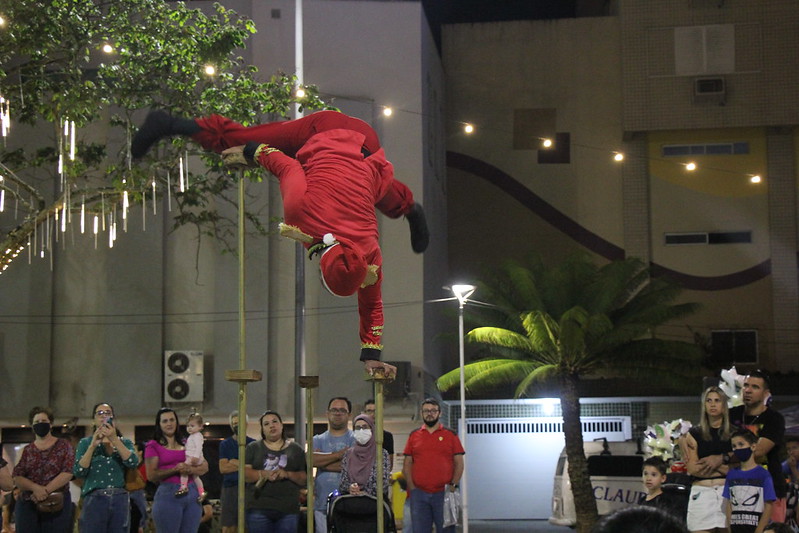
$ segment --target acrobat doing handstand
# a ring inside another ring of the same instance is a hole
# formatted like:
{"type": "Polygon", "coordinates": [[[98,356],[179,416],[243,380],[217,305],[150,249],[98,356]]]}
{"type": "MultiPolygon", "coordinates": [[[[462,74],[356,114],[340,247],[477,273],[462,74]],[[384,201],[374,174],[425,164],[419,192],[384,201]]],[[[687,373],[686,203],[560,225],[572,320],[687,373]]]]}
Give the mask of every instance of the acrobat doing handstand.
{"type": "Polygon", "coordinates": [[[393,167],[386,159],[375,132],[366,122],[335,111],[320,111],[299,119],[246,127],[219,115],[195,119],[176,118],[162,111],[152,111],[132,140],[131,151],[134,158],[140,158],[161,138],[179,135],[189,136],[204,148],[222,154],[225,164],[232,167],[261,165],[278,178],[284,206],[284,221],[281,233],[304,243],[311,258],[318,254],[323,285],[334,295],[344,297],[357,293],[360,322],[361,360],[370,374],[380,368],[388,376],[395,374],[395,367],[380,361],[384,318],[381,292],[382,260],[375,207],[391,219],[403,216],[409,221],[412,250],[421,254],[430,242],[423,207],[414,201],[412,193],[406,185],[394,178],[393,167]]]}

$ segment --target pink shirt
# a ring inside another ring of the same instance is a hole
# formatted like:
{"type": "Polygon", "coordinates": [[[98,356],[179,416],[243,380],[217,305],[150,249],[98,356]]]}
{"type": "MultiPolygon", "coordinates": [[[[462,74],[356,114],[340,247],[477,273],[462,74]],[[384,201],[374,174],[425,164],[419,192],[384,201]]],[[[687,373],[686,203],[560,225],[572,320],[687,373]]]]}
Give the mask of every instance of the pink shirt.
{"type": "MultiPolygon", "coordinates": [[[[145,458],[158,457],[158,469],[167,470],[174,468],[181,462],[185,462],[186,456],[185,450],[172,450],[164,447],[154,440],[152,440],[147,443],[144,454],[145,458]]],[[[180,475],[176,474],[162,480],[163,483],[180,483],[180,475]]],[[[190,478],[190,482],[194,482],[190,478]]]]}

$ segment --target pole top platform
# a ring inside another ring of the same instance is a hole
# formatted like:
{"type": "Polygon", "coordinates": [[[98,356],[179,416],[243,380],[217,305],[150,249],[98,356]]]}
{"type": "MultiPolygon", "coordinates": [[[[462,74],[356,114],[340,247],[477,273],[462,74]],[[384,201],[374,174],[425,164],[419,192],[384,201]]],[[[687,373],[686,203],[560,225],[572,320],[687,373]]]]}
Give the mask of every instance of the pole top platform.
{"type": "Polygon", "coordinates": [[[298,383],[300,388],[319,388],[319,376],[298,376],[298,383]]]}
{"type": "Polygon", "coordinates": [[[244,369],[245,370],[229,370],[225,371],[225,377],[226,381],[239,382],[257,382],[262,380],[262,375],[261,371],[244,369]]]}

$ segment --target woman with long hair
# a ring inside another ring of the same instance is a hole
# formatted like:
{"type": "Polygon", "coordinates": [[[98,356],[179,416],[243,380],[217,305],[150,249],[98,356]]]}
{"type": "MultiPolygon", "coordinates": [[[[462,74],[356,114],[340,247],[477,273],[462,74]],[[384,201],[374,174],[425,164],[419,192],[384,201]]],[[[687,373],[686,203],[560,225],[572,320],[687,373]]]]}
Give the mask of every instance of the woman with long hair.
{"type": "Polygon", "coordinates": [[[245,451],[245,479],[248,483],[246,503],[246,521],[249,533],[296,533],[299,522],[299,492],[306,482],[306,465],[304,450],[295,443],[288,442],[285,436],[282,418],[278,412],[268,410],[260,418],[261,435],[262,439],[249,443],[245,451]]]}
{"type": "Polygon", "coordinates": [[[703,394],[699,422],[681,439],[680,444],[687,470],[693,478],[687,513],[687,527],[692,532],[727,532],[727,521],[722,494],[731,453],[730,435],[731,435],[729,414],[726,394],[719,387],[713,386],[706,389],[703,394]]]}
{"type": "Polygon", "coordinates": [[[29,422],[35,435],[35,440],[24,448],[20,460],[13,470],[14,481],[22,493],[15,507],[16,523],[16,531],[20,533],[65,533],[72,530],[73,509],[68,488],[68,484],[71,479],[75,457],[73,449],[68,440],[55,437],[51,432],[52,425],[54,421],[53,411],[46,407],[33,407],[29,414],[29,422]],[[37,503],[45,501],[53,492],[62,492],[63,506],[59,511],[48,513],[37,512],[37,503]]]}
{"type": "Polygon", "coordinates": [[[125,487],[125,476],[127,468],[134,468],[139,464],[132,441],[122,436],[116,428],[113,407],[107,403],[98,403],[92,410],[94,421],[92,436],[81,439],[76,449],[76,461],[73,471],[76,478],[83,480],[81,491],[83,502],[79,523],[80,533],[128,533],[130,516],[129,495],[125,487]]]}
{"type": "Polygon", "coordinates": [[[179,424],[176,412],[172,409],[163,407],[156,414],[153,440],[148,441],[145,452],[145,460],[147,479],[159,485],[154,498],[152,509],[152,517],[158,533],[196,533],[202,514],[202,508],[198,500],[198,490],[193,480],[188,483],[189,492],[179,496],[175,494],[180,487],[180,478],[181,474],[201,476],[208,471],[208,463],[204,459],[200,465],[192,466],[186,464],[185,440],[188,436],[184,428],[179,424]]]}

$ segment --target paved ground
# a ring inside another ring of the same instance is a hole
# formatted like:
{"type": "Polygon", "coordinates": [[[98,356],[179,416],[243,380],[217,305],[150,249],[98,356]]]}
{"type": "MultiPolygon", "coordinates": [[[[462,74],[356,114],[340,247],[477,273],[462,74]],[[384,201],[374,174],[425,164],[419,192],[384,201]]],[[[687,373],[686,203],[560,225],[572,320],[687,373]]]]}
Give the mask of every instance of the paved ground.
{"type": "Polygon", "coordinates": [[[485,521],[477,521],[469,520],[469,533],[494,533],[517,532],[540,533],[571,533],[573,530],[567,527],[551,525],[545,520],[507,520],[485,521]]]}

